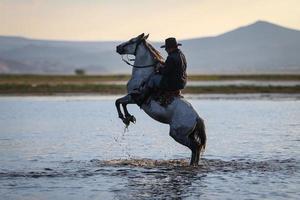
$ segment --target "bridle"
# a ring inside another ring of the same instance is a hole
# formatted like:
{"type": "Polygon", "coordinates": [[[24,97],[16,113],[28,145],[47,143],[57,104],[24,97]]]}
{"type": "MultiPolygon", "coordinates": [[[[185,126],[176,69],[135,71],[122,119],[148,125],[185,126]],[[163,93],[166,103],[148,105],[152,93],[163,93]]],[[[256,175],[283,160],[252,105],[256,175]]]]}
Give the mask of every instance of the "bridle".
{"type": "MultiPolygon", "coordinates": [[[[158,61],[154,62],[153,64],[145,65],[136,65],[132,64],[128,61],[123,58],[123,54],[122,56],[122,60],[127,64],[135,68],[147,68],[156,66],[158,63],[158,61]]],[[[132,61],[135,59],[130,59],[128,60],[132,61]]]]}
{"type": "MultiPolygon", "coordinates": [[[[126,64],[131,66],[135,68],[147,68],[156,66],[159,62],[156,60],[157,61],[152,64],[146,65],[135,65],[130,63],[129,61],[133,61],[136,59],[129,59],[128,57],[128,53],[127,55],[127,60],[124,59],[123,55],[121,55],[122,61],[124,61],[126,64]]],[[[138,47],[142,42],[145,42],[145,39],[141,39],[141,40],[137,42],[134,53],[134,55],[136,55],[138,47]]],[[[128,45],[136,43],[134,42],[129,42],[123,46],[123,48],[128,45]]]]}

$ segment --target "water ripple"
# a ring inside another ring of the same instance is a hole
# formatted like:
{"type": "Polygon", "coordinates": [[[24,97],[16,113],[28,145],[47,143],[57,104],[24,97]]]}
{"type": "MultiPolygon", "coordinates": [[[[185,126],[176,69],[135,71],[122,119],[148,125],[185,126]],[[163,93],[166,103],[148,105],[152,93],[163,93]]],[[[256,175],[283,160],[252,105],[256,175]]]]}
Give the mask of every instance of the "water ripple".
{"type": "Polygon", "coordinates": [[[55,168],[45,168],[36,170],[24,171],[4,171],[0,172],[0,178],[11,178],[24,177],[28,178],[53,177],[87,177],[102,174],[102,175],[119,176],[129,176],[133,174],[137,176],[141,175],[160,174],[167,177],[169,174],[176,173],[189,176],[189,174],[200,173],[232,173],[244,171],[251,172],[274,172],[279,171],[282,173],[286,173],[291,174],[299,170],[300,166],[298,161],[294,159],[257,161],[240,159],[241,160],[234,160],[226,161],[219,159],[201,159],[199,166],[189,166],[189,159],[160,160],[144,159],[128,159],[100,160],[94,159],[89,161],[74,161],[72,160],[60,163],[63,167],[59,166],[55,168]]]}

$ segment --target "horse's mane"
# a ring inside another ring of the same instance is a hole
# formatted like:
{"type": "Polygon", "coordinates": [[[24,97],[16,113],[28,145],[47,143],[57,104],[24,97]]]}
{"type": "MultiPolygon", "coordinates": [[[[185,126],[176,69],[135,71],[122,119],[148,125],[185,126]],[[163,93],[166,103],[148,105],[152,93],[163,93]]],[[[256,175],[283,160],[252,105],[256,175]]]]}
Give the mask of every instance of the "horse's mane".
{"type": "Polygon", "coordinates": [[[163,57],[159,51],[154,48],[151,44],[146,41],[145,40],[145,45],[148,50],[149,50],[156,60],[160,62],[160,63],[164,63],[165,62],[163,57]]]}

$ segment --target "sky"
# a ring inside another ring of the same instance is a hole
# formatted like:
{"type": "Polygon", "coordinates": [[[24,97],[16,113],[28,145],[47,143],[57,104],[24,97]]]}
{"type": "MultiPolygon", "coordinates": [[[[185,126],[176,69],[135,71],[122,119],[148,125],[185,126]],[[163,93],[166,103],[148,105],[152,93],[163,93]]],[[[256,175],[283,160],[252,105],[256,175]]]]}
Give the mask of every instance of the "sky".
{"type": "Polygon", "coordinates": [[[126,40],[135,36],[141,33],[150,33],[150,40],[155,41],[162,41],[166,38],[172,36],[180,39],[184,39],[217,35],[241,26],[247,25],[258,20],[264,20],[287,27],[300,30],[300,0],[0,0],[0,35],[15,36],[20,36],[38,39],[91,41],[96,40],[106,41],[107,40],[126,40]]]}

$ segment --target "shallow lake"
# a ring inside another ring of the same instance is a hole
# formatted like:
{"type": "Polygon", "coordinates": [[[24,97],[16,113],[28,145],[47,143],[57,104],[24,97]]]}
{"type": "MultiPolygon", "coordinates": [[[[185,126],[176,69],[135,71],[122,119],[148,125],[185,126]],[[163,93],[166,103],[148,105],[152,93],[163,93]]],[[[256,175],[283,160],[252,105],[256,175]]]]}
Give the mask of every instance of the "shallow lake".
{"type": "Polygon", "coordinates": [[[207,148],[198,167],[189,167],[190,150],[176,143],[168,134],[168,126],[154,121],[135,105],[129,106],[130,112],[135,115],[137,122],[124,131],[124,126],[118,118],[114,105],[115,96],[55,96],[33,97],[0,97],[0,199],[142,199],[290,199],[300,199],[300,100],[298,96],[264,95],[200,96],[194,95],[187,98],[205,121],[208,139],[207,148]]]}

